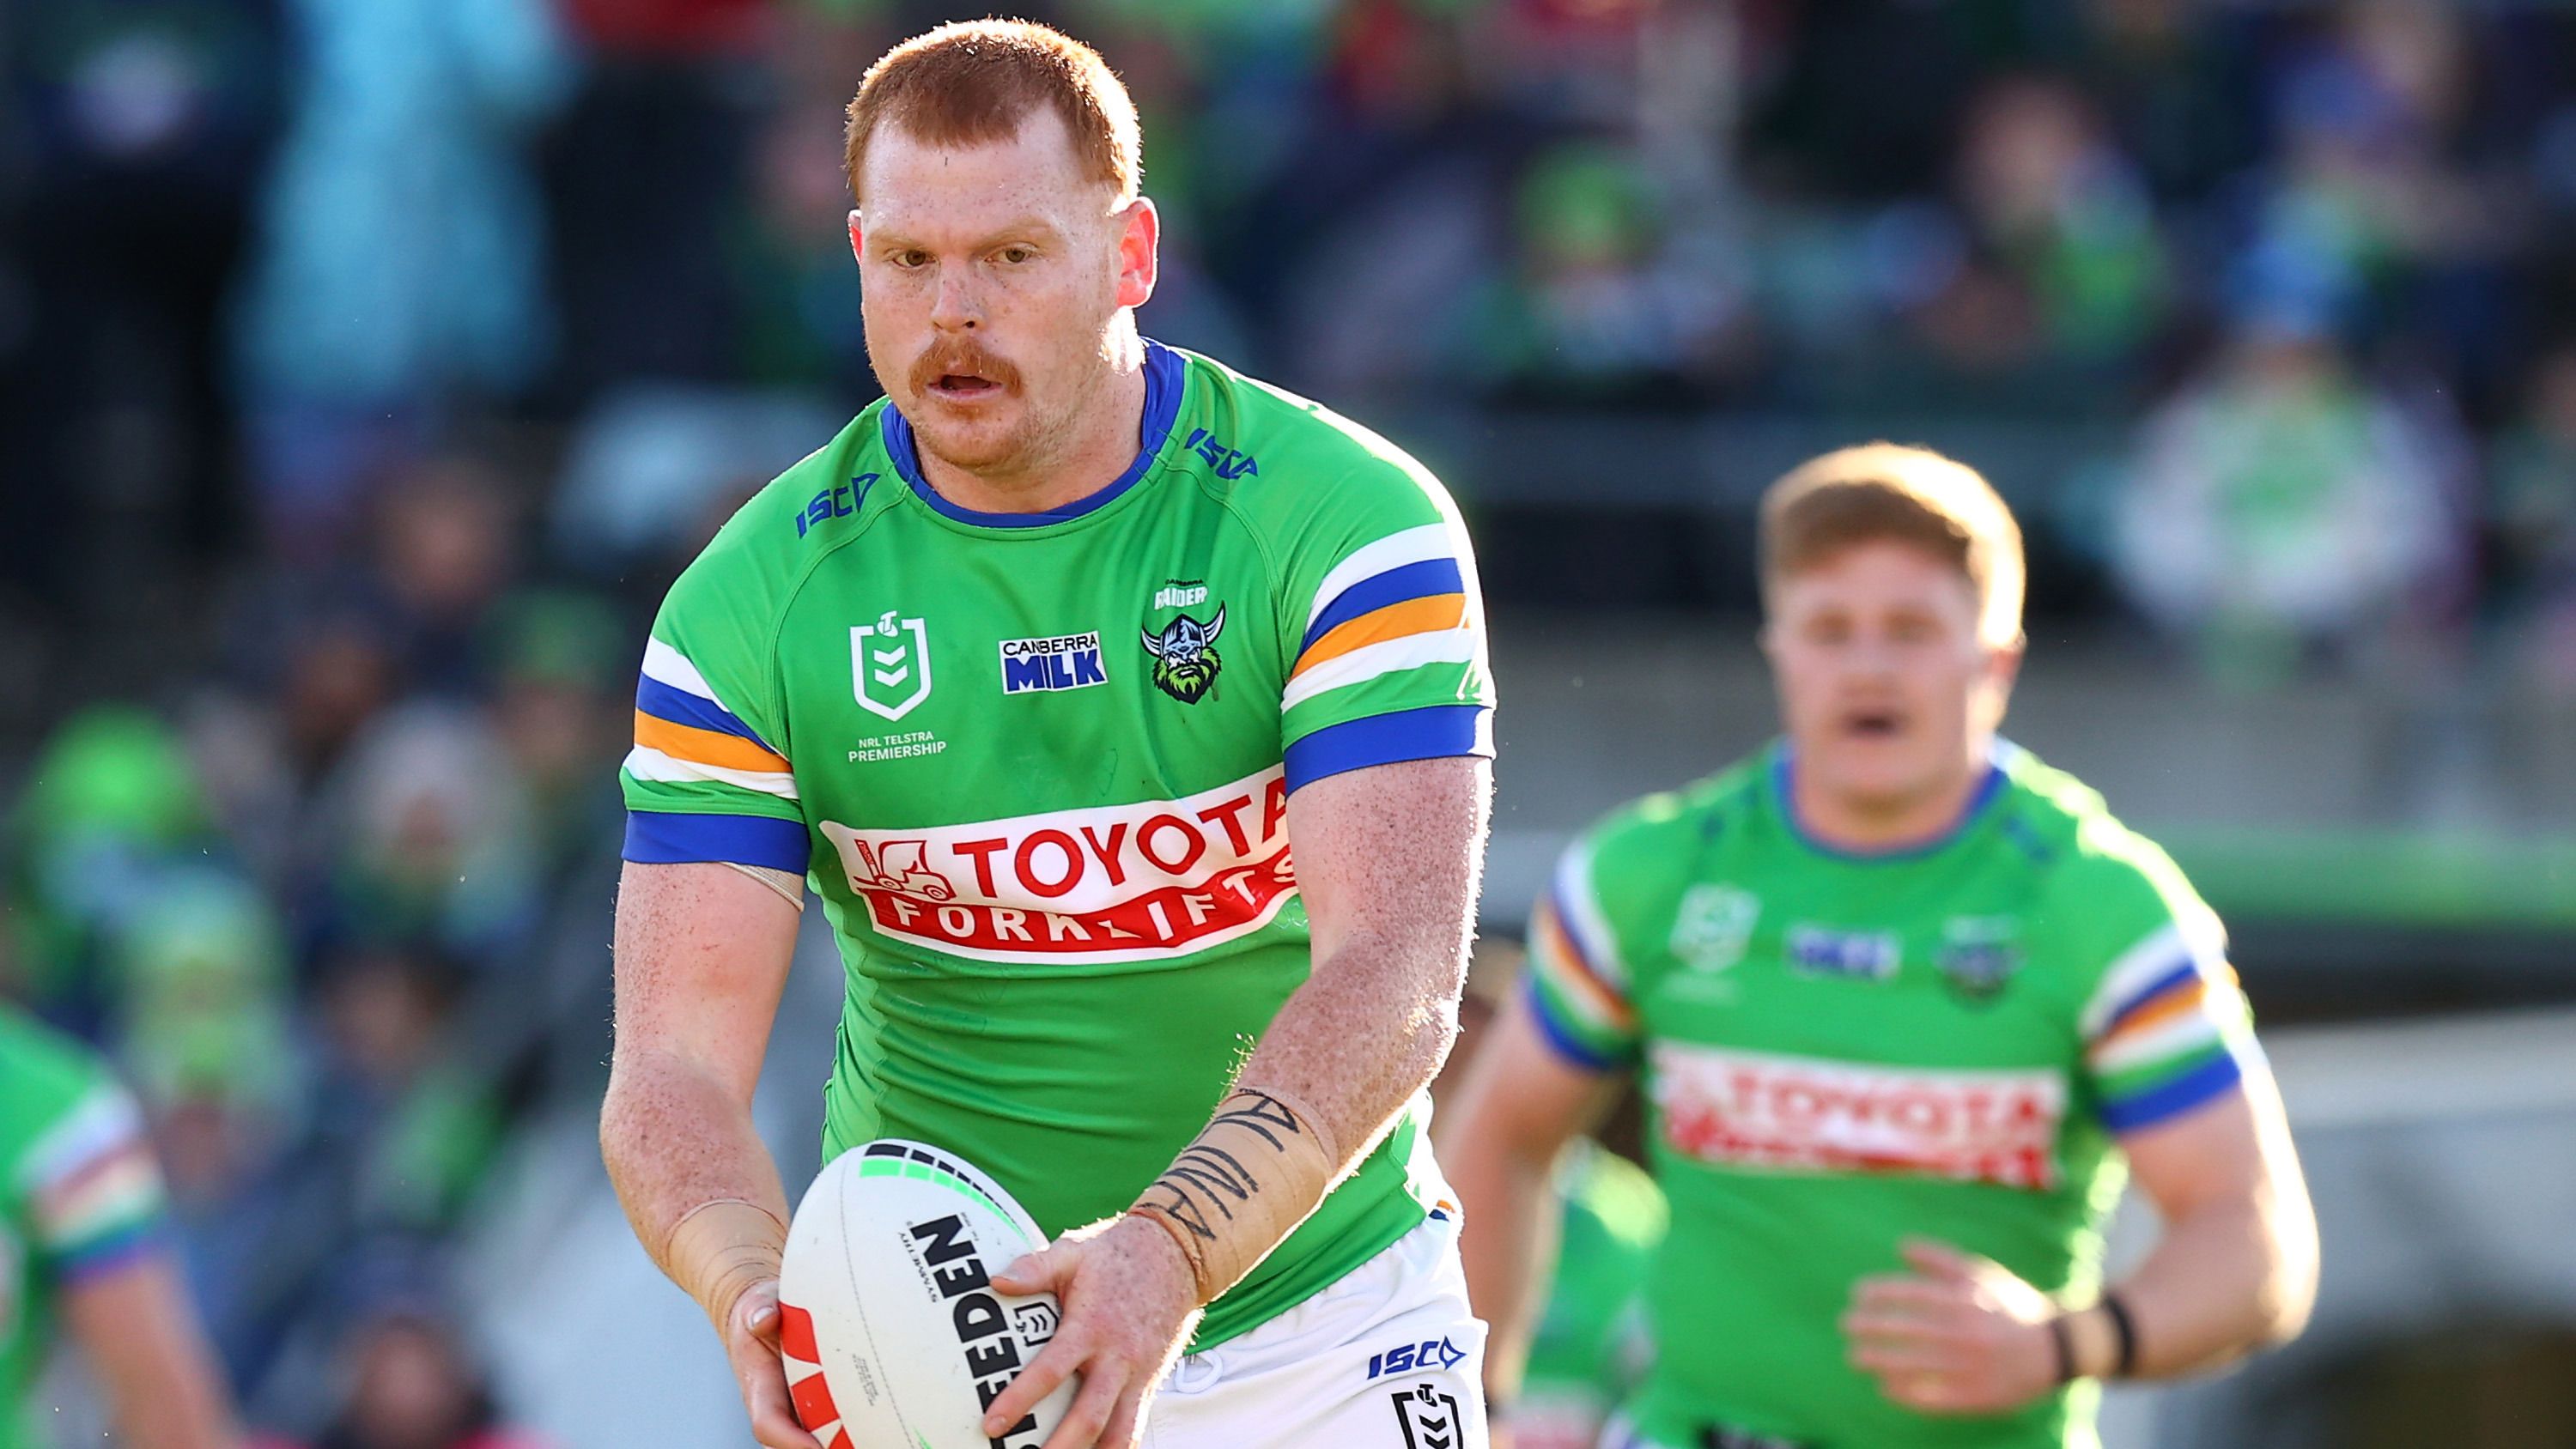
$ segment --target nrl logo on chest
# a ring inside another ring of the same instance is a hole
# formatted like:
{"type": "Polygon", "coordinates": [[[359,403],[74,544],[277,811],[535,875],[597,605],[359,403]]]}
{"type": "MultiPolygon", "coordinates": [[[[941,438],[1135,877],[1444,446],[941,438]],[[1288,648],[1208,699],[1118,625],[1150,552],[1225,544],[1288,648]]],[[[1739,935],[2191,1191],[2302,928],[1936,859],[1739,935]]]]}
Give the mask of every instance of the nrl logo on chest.
{"type": "Polygon", "coordinates": [[[871,625],[855,626],[850,630],[855,701],[870,712],[889,720],[900,720],[927,699],[933,686],[926,622],[921,618],[898,618],[899,610],[887,610],[871,625]]]}

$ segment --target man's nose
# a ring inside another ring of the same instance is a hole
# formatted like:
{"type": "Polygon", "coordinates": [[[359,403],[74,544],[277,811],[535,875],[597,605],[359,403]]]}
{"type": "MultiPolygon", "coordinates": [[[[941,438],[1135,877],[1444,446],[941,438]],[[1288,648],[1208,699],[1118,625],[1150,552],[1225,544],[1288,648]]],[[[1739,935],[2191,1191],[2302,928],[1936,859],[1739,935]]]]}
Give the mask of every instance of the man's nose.
{"type": "Polygon", "coordinates": [[[1853,639],[1845,654],[1845,667],[1853,673],[1877,677],[1895,672],[1899,652],[1892,640],[1878,636],[1863,634],[1853,639]]]}
{"type": "Polygon", "coordinates": [[[931,318],[932,325],[939,330],[955,332],[972,331],[979,327],[983,317],[982,307],[969,268],[958,266],[943,266],[937,281],[931,318]]]}

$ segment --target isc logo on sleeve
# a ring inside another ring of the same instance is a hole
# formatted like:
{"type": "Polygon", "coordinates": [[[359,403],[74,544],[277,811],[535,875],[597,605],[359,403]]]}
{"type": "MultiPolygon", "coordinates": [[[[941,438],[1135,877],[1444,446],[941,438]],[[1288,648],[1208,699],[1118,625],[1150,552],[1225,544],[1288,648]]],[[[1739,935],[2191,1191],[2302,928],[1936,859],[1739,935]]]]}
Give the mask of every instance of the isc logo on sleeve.
{"type": "Polygon", "coordinates": [[[1009,695],[1026,692],[1068,690],[1106,683],[1105,668],[1099,633],[1095,631],[1076,635],[1001,641],[998,647],[1003,694],[1009,695]]]}

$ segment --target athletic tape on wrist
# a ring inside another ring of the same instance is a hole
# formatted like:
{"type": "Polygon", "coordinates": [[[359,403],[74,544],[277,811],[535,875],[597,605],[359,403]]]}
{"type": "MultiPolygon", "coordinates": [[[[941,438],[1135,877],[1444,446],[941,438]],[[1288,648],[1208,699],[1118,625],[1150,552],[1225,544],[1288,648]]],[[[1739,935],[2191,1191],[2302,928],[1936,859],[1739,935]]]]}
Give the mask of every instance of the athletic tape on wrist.
{"type": "Polygon", "coordinates": [[[714,1199],[689,1210],[670,1228],[661,1258],[664,1269],[707,1313],[720,1334],[728,1332],[727,1318],[744,1291],[761,1280],[777,1277],[787,1233],[785,1224],[771,1210],[745,1199],[714,1199]]]}
{"type": "Polygon", "coordinates": [[[1273,1090],[1243,1088],[1223,1099],[1210,1123],[1127,1212],[1157,1222],[1175,1239],[1191,1269],[1200,1304],[1208,1303],[1248,1275],[1321,1202],[1341,1159],[1312,1110],[1273,1090]]]}

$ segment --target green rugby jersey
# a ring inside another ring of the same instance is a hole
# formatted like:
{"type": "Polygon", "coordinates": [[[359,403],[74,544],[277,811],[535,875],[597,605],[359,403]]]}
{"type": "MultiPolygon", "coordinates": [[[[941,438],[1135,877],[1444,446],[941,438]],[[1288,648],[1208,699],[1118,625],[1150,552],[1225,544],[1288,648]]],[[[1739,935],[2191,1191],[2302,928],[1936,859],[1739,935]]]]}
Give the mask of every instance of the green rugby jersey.
{"type": "Polygon", "coordinates": [[[50,1424],[26,1400],[50,1346],[59,1294],[68,1286],[127,1264],[152,1247],[161,1216],[161,1181],[132,1102],[91,1052],[7,1007],[0,1007],[0,1449],[35,1449],[50,1442],[50,1424]]]}
{"type": "Polygon", "coordinates": [[[1708,781],[1626,807],[1576,841],[1533,917],[1529,996],[1546,1035],[1570,1061],[1595,1070],[1634,1064],[1649,1095],[1653,1168],[1670,1201],[1671,1223],[1649,1284],[1657,1365],[1630,1411],[1648,1442],[1690,1446],[1711,1423],[1826,1449],[2092,1445],[2093,1390],[2075,1388],[1998,1419],[1934,1419],[1896,1406],[1847,1361],[1838,1322],[1858,1278],[1903,1270],[1899,1240],[1921,1234],[1988,1256],[2050,1293],[2089,1290],[2100,1272],[2100,1226],[2123,1182],[2115,1135],[2165,1121],[2234,1088],[2257,1050],[2216,919],[2161,851],[2114,820],[2095,793],[2019,750],[2001,745],[1980,792],[1956,829],[1921,848],[1866,856],[1836,852],[1803,834],[1789,805],[1791,758],[1781,747],[1708,781]]]}
{"type": "Polygon", "coordinates": [[[1557,1165],[1555,1188],[1562,1203],[1560,1245],[1518,1394],[1508,1413],[1514,1449],[1593,1449],[1612,1413],[1639,1383],[1654,1357],[1642,1301],[1652,1261],[1669,1219],[1664,1197],[1647,1171],[1588,1139],[1577,1141],[1557,1165]]]}
{"type": "MultiPolygon", "coordinates": [[[[1045,514],[993,515],[960,508],[927,486],[903,416],[882,401],[743,507],[671,589],[648,641],[625,780],[630,861],[733,861],[805,873],[835,932],[849,980],[827,1100],[826,1159],[877,1135],[916,1138],[954,1151],[996,1177],[1051,1235],[1123,1210],[1197,1132],[1285,998],[1310,972],[1309,930],[1287,850],[1286,801],[1309,781],[1380,763],[1490,753],[1490,690],[1473,562],[1457,512],[1435,480],[1389,443],[1324,409],[1196,357],[1149,343],[1140,455],[1104,490],[1045,514]]],[[[1206,1315],[1196,1346],[1211,1347],[1292,1306],[1404,1235],[1441,1193],[1417,1106],[1305,1224],[1206,1315]]]]}

